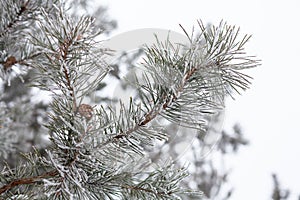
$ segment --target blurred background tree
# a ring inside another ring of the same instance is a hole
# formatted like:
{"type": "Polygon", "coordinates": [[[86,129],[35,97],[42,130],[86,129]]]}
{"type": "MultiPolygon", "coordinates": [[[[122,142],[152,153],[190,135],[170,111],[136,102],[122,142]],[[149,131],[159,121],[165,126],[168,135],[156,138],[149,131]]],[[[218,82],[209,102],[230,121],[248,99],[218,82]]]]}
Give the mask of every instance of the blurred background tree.
{"type": "Polygon", "coordinates": [[[288,199],[290,192],[288,189],[282,189],[280,185],[276,174],[272,174],[273,182],[274,186],[273,187],[272,199],[275,200],[284,200],[288,199]]]}

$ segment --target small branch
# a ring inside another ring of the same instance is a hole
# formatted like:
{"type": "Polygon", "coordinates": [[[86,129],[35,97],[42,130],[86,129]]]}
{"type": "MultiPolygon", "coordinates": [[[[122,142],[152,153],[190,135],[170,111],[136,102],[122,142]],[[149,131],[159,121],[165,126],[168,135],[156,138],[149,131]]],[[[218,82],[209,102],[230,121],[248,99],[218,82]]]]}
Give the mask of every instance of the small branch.
{"type": "Polygon", "coordinates": [[[167,109],[167,107],[171,105],[172,103],[178,99],[180,93],[182,92],[185,85],[189,80],[192,75],[196,72],[198,68],[196,67],[194,67],[191,69],[184,75],[181,86],[180,86],[176,92],[176,95],[174,92],[172,96],[168,98],[166,95],[164,98],[164,103],[159,107],[163,108],[158,110],[153,109],[148,112],[148,113],[144,115],[144,119],[133,128],[128,130],[125,132],[120,133],[107,141],[100,145],[101,147],[101,149],[112,142],[117,139],[117,140],[127,136],[129,135],[140,128],[140,127],[145,125],[152,121],[155,118],[163,111],[167,109]]]}
{"type": "MultiPolygon", "coordinates": [[[[53,177],[59,174],[57,170],[52,170],[52,171],[44,173],[44,174],[37,176],[18,179],[11,182],[7,184],[0,188],[0,194],[4,193],[14,187],[21,185],[26,185],[33,184],[40,181],[45,178],[53,177]]],[[[63,67],[63,71],[66,81],[66,85],[68,90],[70,91],[70,95],[72,96],[73,100],[73,108],[74,114],[77,110],[76,98],[75,95],[74,88],[71,83],[71,79],[67,68],[64,64],[63,67]]],[[[67,60],[68,50],[71,45],[72,44],[70,40],[66,40],[61,46],[59,49],[59,51],[63,60],[67,60]]],[[[25,62],[25,59],[19,61],[18,62],[14,56],[10,56],[6,61],[7,62],[3,63],[5,69],[9,68],[13,65],[17,63],[19,63],[25,65],[30,65],[25,62]]],[[[75,156],[72,158],[68,164],[68,166],[72,165],[77,159],[79,152],[76,152],[75,156]]],[[[28,58],[32,58],[39,55],[40,54],[35,54],[28,58]]],[[[80,138],[81,141],[83,137],[84,137],[86,133],[80,138]]],[[[52,57],[48,57],[49,60],[52,60],[52,57]]],[[[87,131],[89,131],[91,127],[89,127],[87,131]]],[[[27,5],[28,1],[25,5],[27,5]]]]}
{"type": "MultiPolygon", "coordinates": [[[[72,96],[73,100],[73,112],[75,113],[77,110],[77,106],[75,94],[74,88],[71,83],[70,76],[68,72],[68,70],[64,64],[63,66],[63,71],[67,82],[67,86],[71,96],[72,96]]],[[[72,43],[72,39],[66,38],[64,42],[63,42],[59,48],[59,52],[61,56],[64,61],[66,60],[68,55],[69,49],[72,43]]]]}
{"type": "Polygon", "coordinates": [[[26,185],[35,183],[40,181],[45,178],[52,177],[58,175],[58,171],[56,170],[52,170],[52,171],[44,173],[44,174],[37,176],[27,178],[23,178],[19,179],[13,181],[8,184],[7,184],[0,188],[0,194],[4,193],[9,190],[13,188],[14,187],[21,185],[26,185]]]}
{"type": "Polygon", "coordinates": [[[163,192],[159,192],[148,189],[143,188],[134,186],[122,185],[124,186],[120,186],[124,189],[137,190],[146,192],[155,194],[159,196],[171,195],[170,194],[172,193],[170,192],[167,193],[163,192]]]}
{"type": "MultiPolygon", "coordinates": [[[[52,170],[52,171],[44,173],[44,174],[38,176],[23,178],[15,180],[14,180],[0,188],[0,195],[13,188],[14,187],[21,185],[26,185],[33,184],[40,181],[45,178],[53,177],[59,174],[57,170],[52,170]]],[[[78,153],[77,151],[74,157],[68,164],[68,166],[72,165],[77,159],[79,155],[79,151],[78,153]]],[[[84,137],[87,133],[93,127],[88,127],[87,131],[80,137],[80,141],[82,141],[84,137]]],[[[0,127],[1,129],[1,125],[0,127]]]]}
{"type": "Polygon", "coordinates": [[[2,37],[7,33],[9,32],[9,28],[10,30],[13,26],[15,24],[19,21],[20,21],[20,17],[25,13],[26,10],[27,12],[27,8],[29,1],[29,0],[23,4],[20,8],[18,12],[17,12],[15,17],[14,20],[11,21],[4,29],[0,34],[0,37],[2,37]]]}

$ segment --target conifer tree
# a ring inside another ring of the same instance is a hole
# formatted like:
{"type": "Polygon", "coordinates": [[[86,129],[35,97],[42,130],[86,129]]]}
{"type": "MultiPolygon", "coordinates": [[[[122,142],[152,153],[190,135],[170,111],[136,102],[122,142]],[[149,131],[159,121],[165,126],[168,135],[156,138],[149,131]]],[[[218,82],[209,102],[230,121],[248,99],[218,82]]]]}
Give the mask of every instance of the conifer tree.
{"type": "Polygon", "coordinates": [[[224,100],[227,95],[232,96],[248,88],[250,77],[241,71],[259,65],[257,58],[246,55],[244,47],[251,36],[246,35],[240,38],[239,29],[222,22],[218,25],[206,28],[200,20],[196,27],[200,34],[189,34],[183,30],[189,40],[189,44],[174,44],[168,40],[144,47],[145,57],[141,64],[145,70],[141,77],[137,76],[130,84],[137,90],[135,98],[128,97],[130,104],[125,104],[121,98],[117,106],[91,105],[84,102],[84,98],[99,87],[112,68],[105,61],[105,54],[112,53],[102,47],[97,38],[106,31],[104,26],[97,30],[94,18],[90,16],[77,16],[68,12],[65,4],[55,1],[25,1],[0,0],[0,75],[3,86],[0,95],[0,155],[2,161],[13,155],[19,142],[25,145],[28,134],[40,133],[40,139],[48,142],[46,147],[38,147],[39,141],[29,142],[35,146],[29,145],[30,152],[22,154],[23,158],[17,163],[0,164],[0,199],[167,199],[180,199],[187,194],[201,199],[201,192],[184,189],[180,183],[188,176],[187,170],[184,166],[179,167],[171,160],[161,163],[152,162],[145,149],[158,141],[167,141],[169,136],[163,127],[156,124],[155,119],[164,119],[176,125],[198,131],[200,135],[207,131],[207,117],[214,115],[224,108],[224,100]],[[41,103],[30,107],[32,99],[25,95],[14,96],[14,90],[22,90],[23,85],[29,85],[33,89],[28,92],[45,91],[52,95],[49,107],[41,103]]]}

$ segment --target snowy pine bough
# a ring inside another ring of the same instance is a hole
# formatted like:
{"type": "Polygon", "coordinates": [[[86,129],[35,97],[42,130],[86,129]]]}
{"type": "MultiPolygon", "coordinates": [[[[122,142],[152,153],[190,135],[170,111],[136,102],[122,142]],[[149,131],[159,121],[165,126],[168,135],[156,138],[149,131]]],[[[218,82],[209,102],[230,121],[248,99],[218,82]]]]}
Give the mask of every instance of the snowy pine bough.
{"type": "MultiPolygon", "coordinates": [[[[36,149],[29,153],[24,153],[23,158],[14,168],[2,163],[0,171],[0,199],[156,199],[182,199],[184,195],[198,195],[201,200],[201,193],[182,188],[179,183],[188,175],[185,167],[176,168],[170,160],[161,165],[151,164],[147,158],[144,148],[153,145],[156,140],[167,140],[168,136],[162,128],[152,123],[155,118],[163,118],[178,125],[205,132],[207,122],[205,117],[213,114],[224,108],[224,98],[228,95],[232,96],[248,88],[250,77],[241,71],[259,65],[259,61],[245,53],[244,47],[251,36],[240,37],[238,28],[222,22],[217,26],[205,27],[200,20],[195,28],[200,33],[190,35],[183,29],[189,40],[189,44],[173,44],[169,41],[159,41],[151,46],[145,46],[144,51],[146,56],[141,64],[146,69],[141,77],[137,77],[130,83],[136,87],[138,96],[130,99],[129,105],[125,105],[120,99],[120,108],[89,105],[83,102],[84,97],[95,90],[111,69],[104,59],[108,52],[96,38],[103,32],[95,30],[93,17],[84,16],[76,18],[69,15],[61,3],[54,1],[24,1],[0,0],[0,70],[1,84],[8,86],[15,79],[22,79],[30,70],[34,73],[30,81],[31,86],[48,91],[53,95],[47,114],[48,121],[44,125],[51,143],[43,153],[36,149]]],[[[18,131],[15,127],[13,106],[19,106],[20,102],[11,105],[4,102],[5,95],[1,90],[0,97],[0,154],[1,162],[5,162],[9,151],[13,151],[18,131]]]]}

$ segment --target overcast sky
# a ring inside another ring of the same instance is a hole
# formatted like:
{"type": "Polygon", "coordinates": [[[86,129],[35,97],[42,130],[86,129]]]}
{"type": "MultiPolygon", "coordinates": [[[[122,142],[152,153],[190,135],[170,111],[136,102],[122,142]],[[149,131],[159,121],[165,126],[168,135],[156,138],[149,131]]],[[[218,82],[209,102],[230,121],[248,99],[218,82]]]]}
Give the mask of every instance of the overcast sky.
{"type": "Polygon", "coordinates": [[[300,97],[299,85],[300,79],[300,68],[299,64],[300,44],[299,40],[300,34],[300,2],[296,0],[275,1],[251,0],[246,1],[238,0],[212,0],[208,1],[194,0],[177,1],[165,0],[153,0],[149,1],[139,0],[102,0],[103,5],[108,5],[110,16],[118,21],[118,30],[112,33],[114,35],[140,28],[161,28],[181,32],[178,24],[182,24],[189,31],[199,18],[205,23],[218,24],[222,19],[233,25],[241,26],[241,33],[253,34],[252,38],[246,47],[247,52],[255,55],[262,60],[262,66],[249,70],[248,74],[254,77],[253,83],[250,90],[246,91],[242,96],[238,96],[235,101],[229,100],[227,104],[226,118],[224,124],[224,128],[229,128],[236,122],[240,122],[246,136],[250,140],[251,145],[242,149],[240,153],[230,161],[234,169],[230,179],[236,188],[232,200],[270,199],[272,185],[271,172],[278,173],[281,184],[292,190],[292,199],[296,199],[296,195],[300,195],[300,162],[299,158],[300,152],[300,133],[299,129],[300,97]]]}

